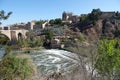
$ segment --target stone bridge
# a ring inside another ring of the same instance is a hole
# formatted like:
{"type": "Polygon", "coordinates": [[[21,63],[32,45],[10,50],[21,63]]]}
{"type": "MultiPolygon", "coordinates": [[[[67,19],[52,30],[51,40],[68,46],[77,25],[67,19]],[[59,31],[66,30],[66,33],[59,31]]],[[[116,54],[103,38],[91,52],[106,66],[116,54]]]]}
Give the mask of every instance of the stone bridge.
{"type": "Polygon", "coordinates": [[[11,41],[14,40],[12,41],[17,40],[20,38],[26,38],[26,32],[28,32],[28,30],[0,30],[0,34],[4,35],[10,39],[11,41]]]}

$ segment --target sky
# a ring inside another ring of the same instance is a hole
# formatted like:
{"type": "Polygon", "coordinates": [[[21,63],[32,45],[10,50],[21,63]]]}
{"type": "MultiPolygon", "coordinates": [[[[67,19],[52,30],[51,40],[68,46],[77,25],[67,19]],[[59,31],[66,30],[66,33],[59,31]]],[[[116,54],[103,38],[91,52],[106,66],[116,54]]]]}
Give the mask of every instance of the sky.
{"type": "Polygon", "coordinates": [[[91,9],[95,9],[99,8],[102,11],[119,11],[120,13],[120,0],[0,0],[0,10],[4,10],[7,14],[10,11],[14,12],[12,14],[7,20],[2,21],[1,20],[2,24],[1,26],[5,26],[9,25],[24,22],[22,23],[26,23],[33,20],[48,20],[58,18],[62,18],[62,15],[63,11],[70,12],[71,12],[76,15],[85,14],[89,13],[93,10],[91,9]]]}

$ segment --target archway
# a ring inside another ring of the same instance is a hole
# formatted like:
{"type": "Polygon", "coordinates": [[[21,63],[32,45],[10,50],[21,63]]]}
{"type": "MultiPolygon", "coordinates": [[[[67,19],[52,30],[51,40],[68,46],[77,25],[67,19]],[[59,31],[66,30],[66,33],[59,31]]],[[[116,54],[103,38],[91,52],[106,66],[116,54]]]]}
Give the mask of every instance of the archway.
{"type": "Polygon", "coordinates": [[[18,35],[18,40],[20,40],[24,37],[22,37],[22,33],[19,32],[18,35]]]}
{"type": "Polygon", "coordinates": [[[0,45],[8,45],[9,44],[11,40],[10,41],[9,37],[4,34],[0,33],[0,45]]]}

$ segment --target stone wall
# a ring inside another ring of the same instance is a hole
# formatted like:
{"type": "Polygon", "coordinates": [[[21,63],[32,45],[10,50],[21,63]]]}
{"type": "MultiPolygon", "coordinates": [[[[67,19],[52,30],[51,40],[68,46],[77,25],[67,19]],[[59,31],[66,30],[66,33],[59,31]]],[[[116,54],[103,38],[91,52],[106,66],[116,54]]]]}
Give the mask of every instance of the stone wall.
{"type": "Polygon", "coordinates": [[[102,12],[101,18],[104,19],[110,18],[114,16],[115,16],[115,12],[102,12]]]}

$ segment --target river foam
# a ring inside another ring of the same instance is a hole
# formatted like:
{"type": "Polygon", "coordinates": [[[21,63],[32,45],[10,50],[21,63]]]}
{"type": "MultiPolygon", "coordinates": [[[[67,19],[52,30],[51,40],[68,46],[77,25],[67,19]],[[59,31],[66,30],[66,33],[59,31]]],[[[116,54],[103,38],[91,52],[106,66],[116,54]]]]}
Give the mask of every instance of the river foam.
{"type": "Polygon", "coordinates": [[[47,50],[33,51],[30,55],[32,56],[34,63],[38,66],[38,70],[44,74],[50,74],[55,72],[68,73],[73,69],[71,68],[73,68],[77,67],[75,66],[78,65],[78,60],[77,62],[78,58],[77,55],[73,53],[67,51],[55,49],[49,49],[51,50],[47,50]]]}

